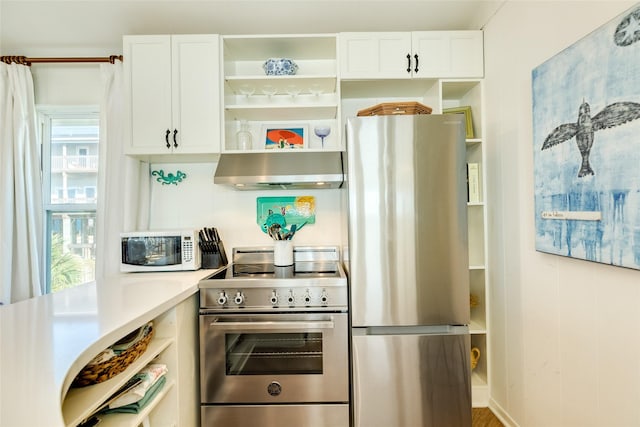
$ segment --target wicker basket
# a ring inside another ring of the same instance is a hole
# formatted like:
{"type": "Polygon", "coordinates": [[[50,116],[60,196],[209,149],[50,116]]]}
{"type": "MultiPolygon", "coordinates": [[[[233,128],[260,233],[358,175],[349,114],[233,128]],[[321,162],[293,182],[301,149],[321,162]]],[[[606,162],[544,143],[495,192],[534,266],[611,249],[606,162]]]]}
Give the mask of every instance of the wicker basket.
{"type": "Polygon", "coordinates": [[[81,370],[73,381],[70,387],[82,387],[103,382],[122,372],[145,352],[154,333],[153,325],[151,326],[147,333],[138,341],[126,350],[119,354],[102,363],[87,365],[81,370]]]}
{"type": "Polygon", "coordinates": [[[430,114],[433,109],[417,102],[396,102],[394,103],[381,103],[369,108],[358,111],[357,116],[393,115],[405,115],[426,114],[430,114]]]}

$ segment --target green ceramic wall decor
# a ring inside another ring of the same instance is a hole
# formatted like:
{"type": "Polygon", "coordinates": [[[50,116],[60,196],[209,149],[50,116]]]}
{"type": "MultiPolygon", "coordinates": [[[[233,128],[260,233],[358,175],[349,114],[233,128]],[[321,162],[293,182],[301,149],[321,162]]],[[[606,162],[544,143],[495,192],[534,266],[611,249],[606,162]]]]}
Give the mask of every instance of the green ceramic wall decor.
{"type": "Polygon", "coordinates": [[[152,171],[152,176],[158,176],[157,181],[162,183],[163,185],[167,185],[172,184],[176,185],[186,179],[187,176],[183,171],[177,170],[175,176],[172,172],[165,176],[165,171],[161,169],[159,170],[152,171]]]}
{"type": "Polygon", "coordinates": [[[296,197],[257,197],[257,223],[265,234],[269,226],[274,222],[279,223],[285,232],[295,223],[298,229],[307,224],[315,224],[315,196],[298,196],[296,197]]]}

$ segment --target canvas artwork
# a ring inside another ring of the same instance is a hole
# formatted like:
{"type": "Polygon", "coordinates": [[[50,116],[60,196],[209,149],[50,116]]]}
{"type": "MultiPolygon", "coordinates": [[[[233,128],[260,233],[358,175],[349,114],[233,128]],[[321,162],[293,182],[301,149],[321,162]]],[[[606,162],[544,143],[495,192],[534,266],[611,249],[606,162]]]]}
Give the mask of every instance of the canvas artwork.
{"type": "Polygon", "coordinates": [[[306,125],[302,125],[293,127],[289,126],[265,125],[263,128],[263,132],[265,136],[265,149],[293,149],[304,148],[308,133],[306,125]]]}
{"type": "Polygon", "coordinates": [[[536,250],[544,252],[640,270],[640,3],[534,69],[532,73],[536,250]]]}

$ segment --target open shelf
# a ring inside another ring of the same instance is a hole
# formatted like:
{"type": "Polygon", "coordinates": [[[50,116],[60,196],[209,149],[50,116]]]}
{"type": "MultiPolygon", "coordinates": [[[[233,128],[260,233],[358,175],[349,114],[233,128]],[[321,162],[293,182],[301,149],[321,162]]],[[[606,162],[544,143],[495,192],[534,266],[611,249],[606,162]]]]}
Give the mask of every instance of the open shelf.
{"type": "Polygon", "coordinates": [[[238,95],[251,97],[262,94],[262,88],[266,85],[274,86],[279,93],[287,93],[291,90],[290,86],[294,86],[300,90],[300,94],[330,93],[334,93],[336,89],[337,76],[335,74],[331,75],[303,76],[305,75],[279,76],[268,76],[264,75],[226,76],[225,80],[232,92],[238,95]],[[252,94],[245,93],[250,89],[254,91],[252,94]]]}
{"type": "Polygon", "coordinates": [[[151,412],[167,394],[175,384],[173,381],[168,381],[158,393],[153,400],[146,405],[139,414],[133,414],[117,413],[104,415],[99,417],[101,421],[100,423],[100,427],[136,427],[140,425],[151,412]]]}
{"type": "Polygon", "coordinates": [[[236,151],[236,134],[240,126],[240,121],[247,121],[252,137],[252,151],[259,150],[264,142],[263,127],[266,123],[290,126],[306,126],[309,130],[309,137],[304,148],[323,149],[312,132],[315,125],[331,126],[329,150],[341,150],[341,129],[338,122],[340,118],[340,90],[337,72],[337,39],[335,34],[277,35],[247,35],[223,36],[222,51],[224,78],[224,131],[222,143],[222,152],[236,151]],[[297,72],[293,75],[265,75],[263,64],[268,58],[288,58],[297,64],[297,72]]]}
{"type": "Polygon", "coordinates": [[[225,113],[228,119],[232,120],[269,121],[315,120],[320,120],[335,119],[337,112],[337,105],[333,104],[321,104],[297,103],[286,99],[287,103],[264,103],[259,105],[239,104],[225,106],[225,113]]]}
{"type": "Polygon", "coordinates": [[[89,386],[78,388],[71,388],[65,397],[63,404],[63,415],[67,426],[76,426],[93,414],[97,408],[124,385],[127,381],[149,363],[158,355],[173,343],[173,339],[165,339],[154,337],[150,342],[146,351],[122,372],[107,381],[89,386]]]}

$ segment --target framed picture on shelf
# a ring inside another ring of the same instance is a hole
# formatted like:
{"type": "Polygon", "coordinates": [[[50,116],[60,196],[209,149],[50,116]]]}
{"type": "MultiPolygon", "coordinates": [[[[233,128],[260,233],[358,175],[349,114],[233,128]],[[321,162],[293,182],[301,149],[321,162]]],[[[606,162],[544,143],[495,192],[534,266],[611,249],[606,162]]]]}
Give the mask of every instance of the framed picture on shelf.
{"type": "Polygon", "coordinates": [[[269,124],[262,127],[265,140],[265,149],[299,149],[306,147],[308,136],[308,125],[279,125],[269,124]]]}
{"type": "Polygon", "coordinates": [[[460,106],[462,107],[446,108],[442,110],[443,114],[464,114],[465,118],[465,122],[466,136],[467,139],[471,139],[475,137],[474,134],[472,115],[471,108],[470,106],[460,106]]]}

